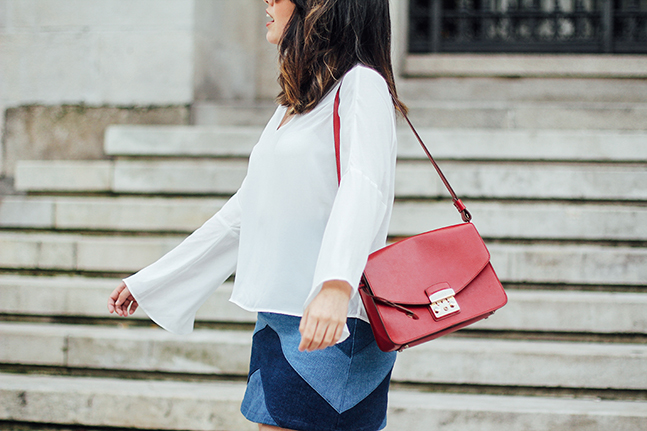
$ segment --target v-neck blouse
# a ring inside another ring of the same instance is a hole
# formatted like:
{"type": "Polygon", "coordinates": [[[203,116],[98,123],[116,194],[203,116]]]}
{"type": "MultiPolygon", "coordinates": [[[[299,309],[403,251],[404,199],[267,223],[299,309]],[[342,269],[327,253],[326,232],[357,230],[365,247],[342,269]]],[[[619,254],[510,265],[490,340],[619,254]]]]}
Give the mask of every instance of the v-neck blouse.
{"type": "Polygon", "coordinates": [[[141,307],[157,324],[172,332],[183,334],[192,331],[196,311],[209,295],[235,271],[236,275],[231,301],[248,311],[277,313],[300,316],[327,280],[345,280],[354,288],[347,316],[367,319],[357,288],[369,254],[385,245],[393,202],[396,152],[395,111],[386,82],[376,71],[358,64],[342,78],[340,95],[341,141],[341,182],[338,186],[333,131],[333,103],[339,84],[334,87],[311,112],[294,116],[279,128],[287,108],[279,106],[262,133],[250,156],[247,174],[241,187],[215,215],[180,244],[156,262],[124,280],[141,307]]]}

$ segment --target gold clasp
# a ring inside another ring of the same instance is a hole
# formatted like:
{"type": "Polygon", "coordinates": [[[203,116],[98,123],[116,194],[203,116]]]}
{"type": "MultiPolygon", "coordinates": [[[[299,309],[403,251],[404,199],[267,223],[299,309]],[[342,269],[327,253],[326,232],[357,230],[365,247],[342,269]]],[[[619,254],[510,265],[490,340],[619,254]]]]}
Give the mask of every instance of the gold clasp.
{"type": "Polygon", "coordinates": [[[431,303],[430,306],[434,316],[437,319],[451,315],[459,312],[460,308],[455,298],[455,291],[450,288],[438,291],[428,297],[431,303]]]}

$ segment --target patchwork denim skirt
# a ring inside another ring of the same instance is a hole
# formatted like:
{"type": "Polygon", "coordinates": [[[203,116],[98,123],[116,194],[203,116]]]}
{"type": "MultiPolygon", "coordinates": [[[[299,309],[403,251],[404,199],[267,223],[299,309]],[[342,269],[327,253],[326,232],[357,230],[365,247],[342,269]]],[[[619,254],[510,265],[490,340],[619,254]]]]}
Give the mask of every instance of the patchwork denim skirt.
{"type": "Polygon", "coordinates": [[[300,317],[269,313],[259,313],[254,334],[247,388],[240,412],[250,421],[294,430],[313,431],[374,431],[383,429],[386,425],[387,398],[391,373],[396,357],[396,352],[383,353],[377,346],[369,324],[359,319],[349,318],[347,324],[351,335],[343,342],[325,349],[311,352],[299,352],[300,335],[299,330],[300,317]]]}

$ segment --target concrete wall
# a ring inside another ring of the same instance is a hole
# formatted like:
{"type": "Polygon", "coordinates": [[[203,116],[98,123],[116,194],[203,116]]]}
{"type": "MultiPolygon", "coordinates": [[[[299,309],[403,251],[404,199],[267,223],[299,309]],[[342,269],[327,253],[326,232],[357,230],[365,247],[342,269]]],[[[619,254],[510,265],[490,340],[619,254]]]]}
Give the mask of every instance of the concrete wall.
{"type": "Polygon", "coordinates": [[[161,105],[190,103],[193,95],[193,22],[194,1],[187,0],[0,0],[0,53],[2,64],[0,70],[0,101],[5,105],[34,104],[70,104],[161,105]]]}
{"type": "Polygon", "coordinates": [[[277,68],[277,51],[275,46],[268,43],[265,38],[266,28],[265,7],[261,0],[195,0],[195,64],[194,101],[236,101],[251,102],[258,99],[271,99],[278,93],[278,86],[276,82],[277,68]]]}
{"type": "Polygon", "coordinates": [[[93,158],[101,154],[103,129],[109,123],[160,123],[185,124],[189,121],[188,106],[193,101],[194,67],[194,0],[0,0],[0,112],[3,118],[1,129],[3,147],[0,153],[0,176],[12,175],[14,160],[36,158],[93,158]],[[132,107],[147,107],[143,111],[132,107]]]}
{"type": "Polygon", "coordinates": [[[251,103],[258,99],[272,99],[278,92],[276,81],[276,48],[265,41],[265,6],[258,0],[0,0],[0,134],[3,146],[0,152],[0,177],[13,174],[14,160],[28,158],[91,158],[101,154],[102,136],[105,125],[110,123],[189,124],[189,105],[196,101],[240,101],[251,103]]]}

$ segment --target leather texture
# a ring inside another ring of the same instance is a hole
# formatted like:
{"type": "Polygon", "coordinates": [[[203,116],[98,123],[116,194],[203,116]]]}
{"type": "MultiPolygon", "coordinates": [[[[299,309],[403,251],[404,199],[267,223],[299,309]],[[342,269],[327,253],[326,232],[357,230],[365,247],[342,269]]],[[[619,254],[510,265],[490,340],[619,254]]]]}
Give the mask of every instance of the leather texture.
{"type": "Polygon", "coordinates": [[[402,350],[445,335],[487,317],[507,303],[507,296],[490,263],[489,253],[475,227],[469,222],[420,234],[392,244],[370,255],[359,290],[368,315],[379,348],[384,351],[402,350]],[[429,296],[434,293],[449,288],[453,289],[460,310],[445,317],[436,318],[432,311],[429,296]]]}
{"type": "MultiPolygon", "coordinates": [[[[385,352],[405,349],[453,332],[488,317],[507,303],[507,296],[490,262],[490,254],[480,235],[471,221],[471,215],[457,196],[406,115],[406,120],[449,192],[454,205],[461,215],[464,223],[434,230],[401,240],[370,254],[359,288],[359,292],[365,307],[379,348],[385,352]],[[431,296],[436,293],[451,297],[451,303],[435,304],[436,308],[443,308],[450,311],[439,317],[432,310],[431,296]]],[[[335,100],[333,123],[334,130],[338,183],[341,179],[340,152],[340,120],[338,111],[340,98],[338,89],[335,100]]]]}

